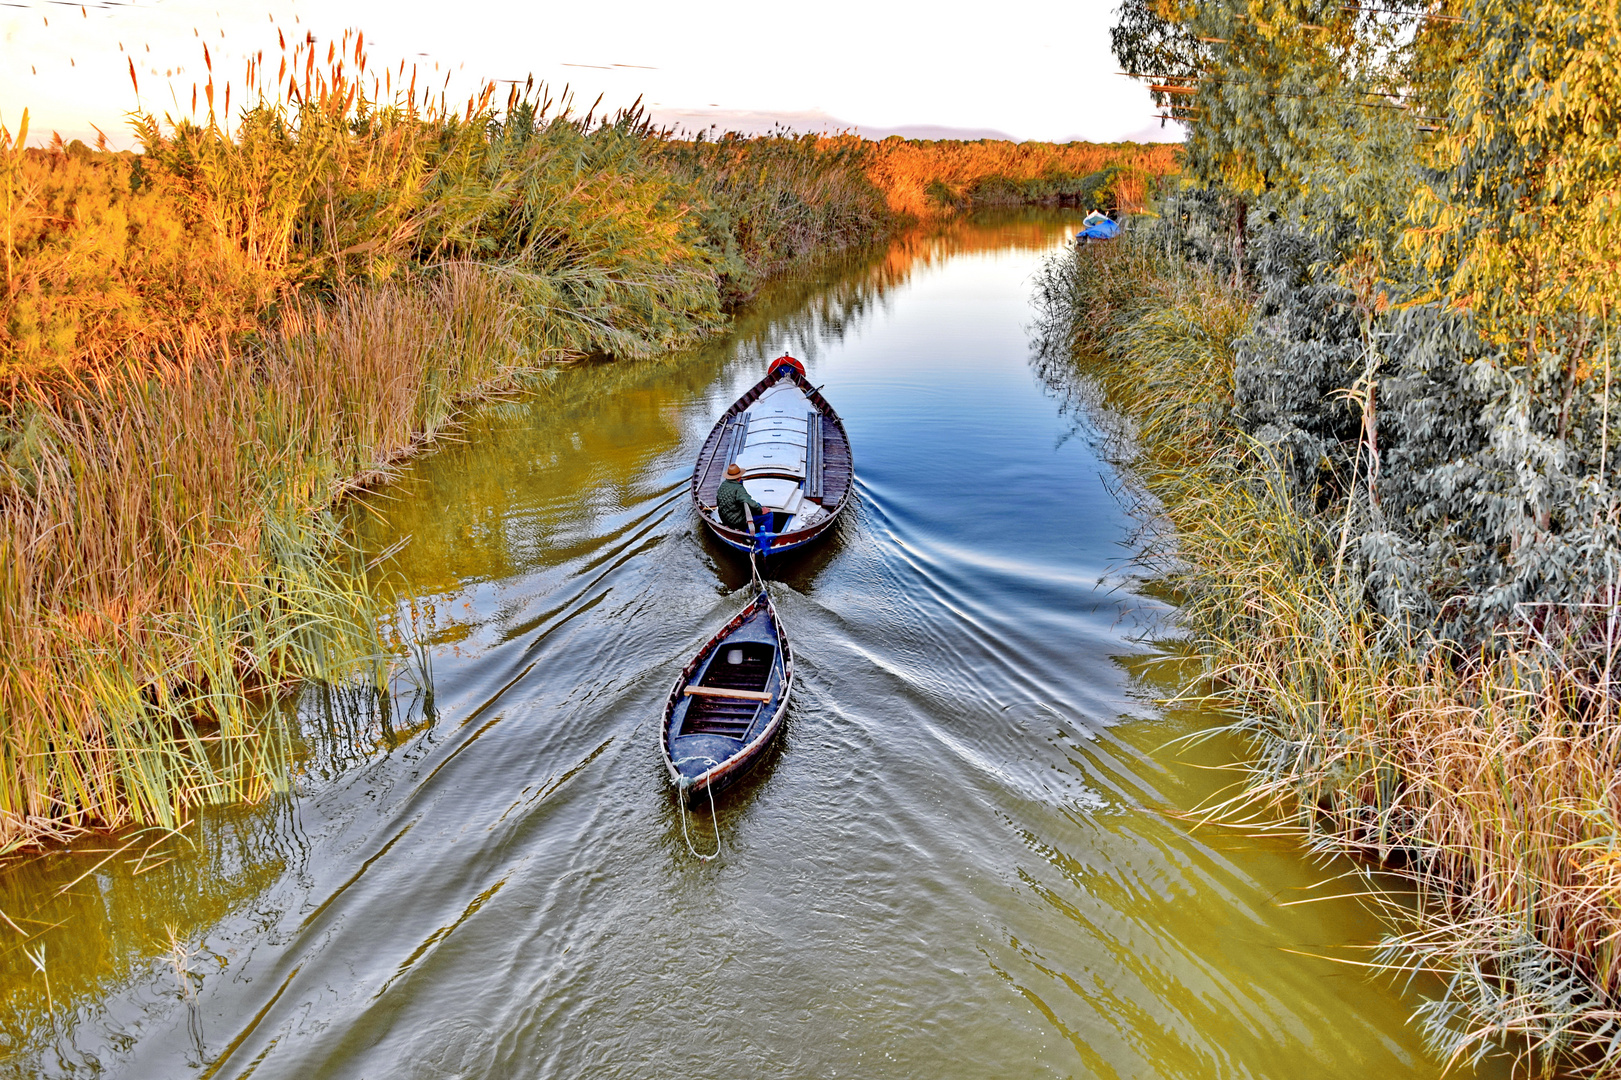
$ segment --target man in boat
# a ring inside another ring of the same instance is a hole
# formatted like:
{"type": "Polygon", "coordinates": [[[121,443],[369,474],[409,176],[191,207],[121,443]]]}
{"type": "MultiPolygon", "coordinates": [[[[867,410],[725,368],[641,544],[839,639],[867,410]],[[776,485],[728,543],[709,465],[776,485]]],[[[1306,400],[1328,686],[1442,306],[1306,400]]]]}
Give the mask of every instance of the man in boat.
{"type": "Polygon", "coordinates": [[[725,480],[719,485],[717,496],[717,506],[721,522],[732,529],[747,530],[747,513],[752,511],[757,521],[763,510],[762,506],[749,495],[742,482],[743,470],[734,462],[727,467],[725,480]]]}

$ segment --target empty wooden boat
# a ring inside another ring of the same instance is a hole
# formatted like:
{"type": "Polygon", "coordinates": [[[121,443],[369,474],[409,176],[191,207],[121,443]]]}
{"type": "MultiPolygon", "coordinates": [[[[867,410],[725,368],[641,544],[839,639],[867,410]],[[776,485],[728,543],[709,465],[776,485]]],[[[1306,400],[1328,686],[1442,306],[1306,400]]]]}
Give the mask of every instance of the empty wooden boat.
{"type": "Polygon", "coordinates": [[[762,587],[755,599],[716,634],[684,668],[669,697],[664,714],[662,747],[669,778],[689,803],[700,793],[717,791],[735,780],[759,757],[781,726],[792,686],[793,666],[788,642],[767,591],[762,587]]]}
{"type": "Polygon", "coordinates": [[[706,440],[698,456],[691,484],[692,501],[705,523],[722,541],[739,550],[775,555],[803,546],[829,530],[850,500],[853,484],[853,469],[848,437],[839,416],[805,377],[802,363],[786,354],[773,361],[766,376],[726,410],[706,440]],[[739,465],[744,487],[763,510],[762,518],[739,530],[722,523],[717,506],[718,492],[729,465],[739,465]]]}

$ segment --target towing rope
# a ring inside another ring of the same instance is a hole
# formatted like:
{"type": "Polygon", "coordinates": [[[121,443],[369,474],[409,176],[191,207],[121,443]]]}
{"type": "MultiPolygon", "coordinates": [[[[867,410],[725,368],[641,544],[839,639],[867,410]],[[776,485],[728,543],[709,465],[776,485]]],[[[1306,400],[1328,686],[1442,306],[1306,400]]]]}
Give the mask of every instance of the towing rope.
{"type": "MultiPolygon", "coordinates": [[[[705,790],[709,797],[715,840],[715,851],[707,855],[697,851],[690,837],[687,825],[687,792],[690,788],[690,780],[683,775],[677,783],[678,793],[678,811],[681,821],[683,836],[690,853],[699,860],[705,862],[711,861],[720,854],[721,840],[718,828],[718,814],[715,806],[713,784],[706,785],[705,790]]],[[[709,756],[689,756],[672,763],[676,767],[688,762],[695,761],[707,762],[710,766],[717,766],[721,763],[709,756]]]]}

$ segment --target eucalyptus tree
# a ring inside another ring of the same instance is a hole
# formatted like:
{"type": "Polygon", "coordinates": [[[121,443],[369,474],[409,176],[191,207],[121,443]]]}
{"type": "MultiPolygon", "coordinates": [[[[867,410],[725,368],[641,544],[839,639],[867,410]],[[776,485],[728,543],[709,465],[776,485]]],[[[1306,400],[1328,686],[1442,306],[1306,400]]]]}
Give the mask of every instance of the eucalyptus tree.
{"type": "Polygon", "coordinates": [[[1187,176],[1227,218],[1235,267],[1251,266],[1260,301],[1255,322],[1240,343],[1234,393],[1248,430],[1275,446],[1302,495],[1350,497],[1374,602],[1404,623],[1469,647],[1515,625],[1529,606],[1561,605],[1571,620],[1614,597],[1615,509],[1609,393],[1610,319],[1616,296],[1618,97],[1621,63],[1614,5],[1463,0],[1409,6],[1317,0],[1227,0],[1217,3],[1126,0],[1113,42],[1128,71],[1152,79],[1160,99],[1188,129],[1187,176]]]}

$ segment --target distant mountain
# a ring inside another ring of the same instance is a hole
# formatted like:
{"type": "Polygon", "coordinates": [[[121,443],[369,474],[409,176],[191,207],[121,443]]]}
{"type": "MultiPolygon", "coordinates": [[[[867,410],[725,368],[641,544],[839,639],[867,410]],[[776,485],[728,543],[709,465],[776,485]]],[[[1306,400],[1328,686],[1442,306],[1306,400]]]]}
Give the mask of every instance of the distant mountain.
{"type": "Polygon", "coordinates": [[[941,140],[960,140],[967,141],[985,139],[1020,142],[1015,136],[998,130],[959,128],[938,125],[916,124],[889,128],[859,126],[855,129],[864,137],[875,140],[896,136],[908,139],[941,140]]]}
{"type": "MultiPolygon", "coordinates": [[[[717,134],[733,131],[748,135],[768,134],[774,131],[789,131],[800,134],[854,133],[875,140],[897,135],[909,139],[946,140],[990,140],[1023,141],[1007,132],[985,128],[962,128],[933,124],[912,124],[889,127],[856,124],[817,110],[773,112],[725,109],[715,106],[704,108],[672,108],[652,106],[648,113],[657,124],[693,134],[703,130],[712,130],[717,134]]],[[[1183,133],[1180,125],[1168,124],[1162,129],[1155,124],[1113,141],[1158,142],[1182,141],[1183,133]]],[[[1101,141],[1096,137],[1074,136],[1060,141],[1101,141]]]]}

